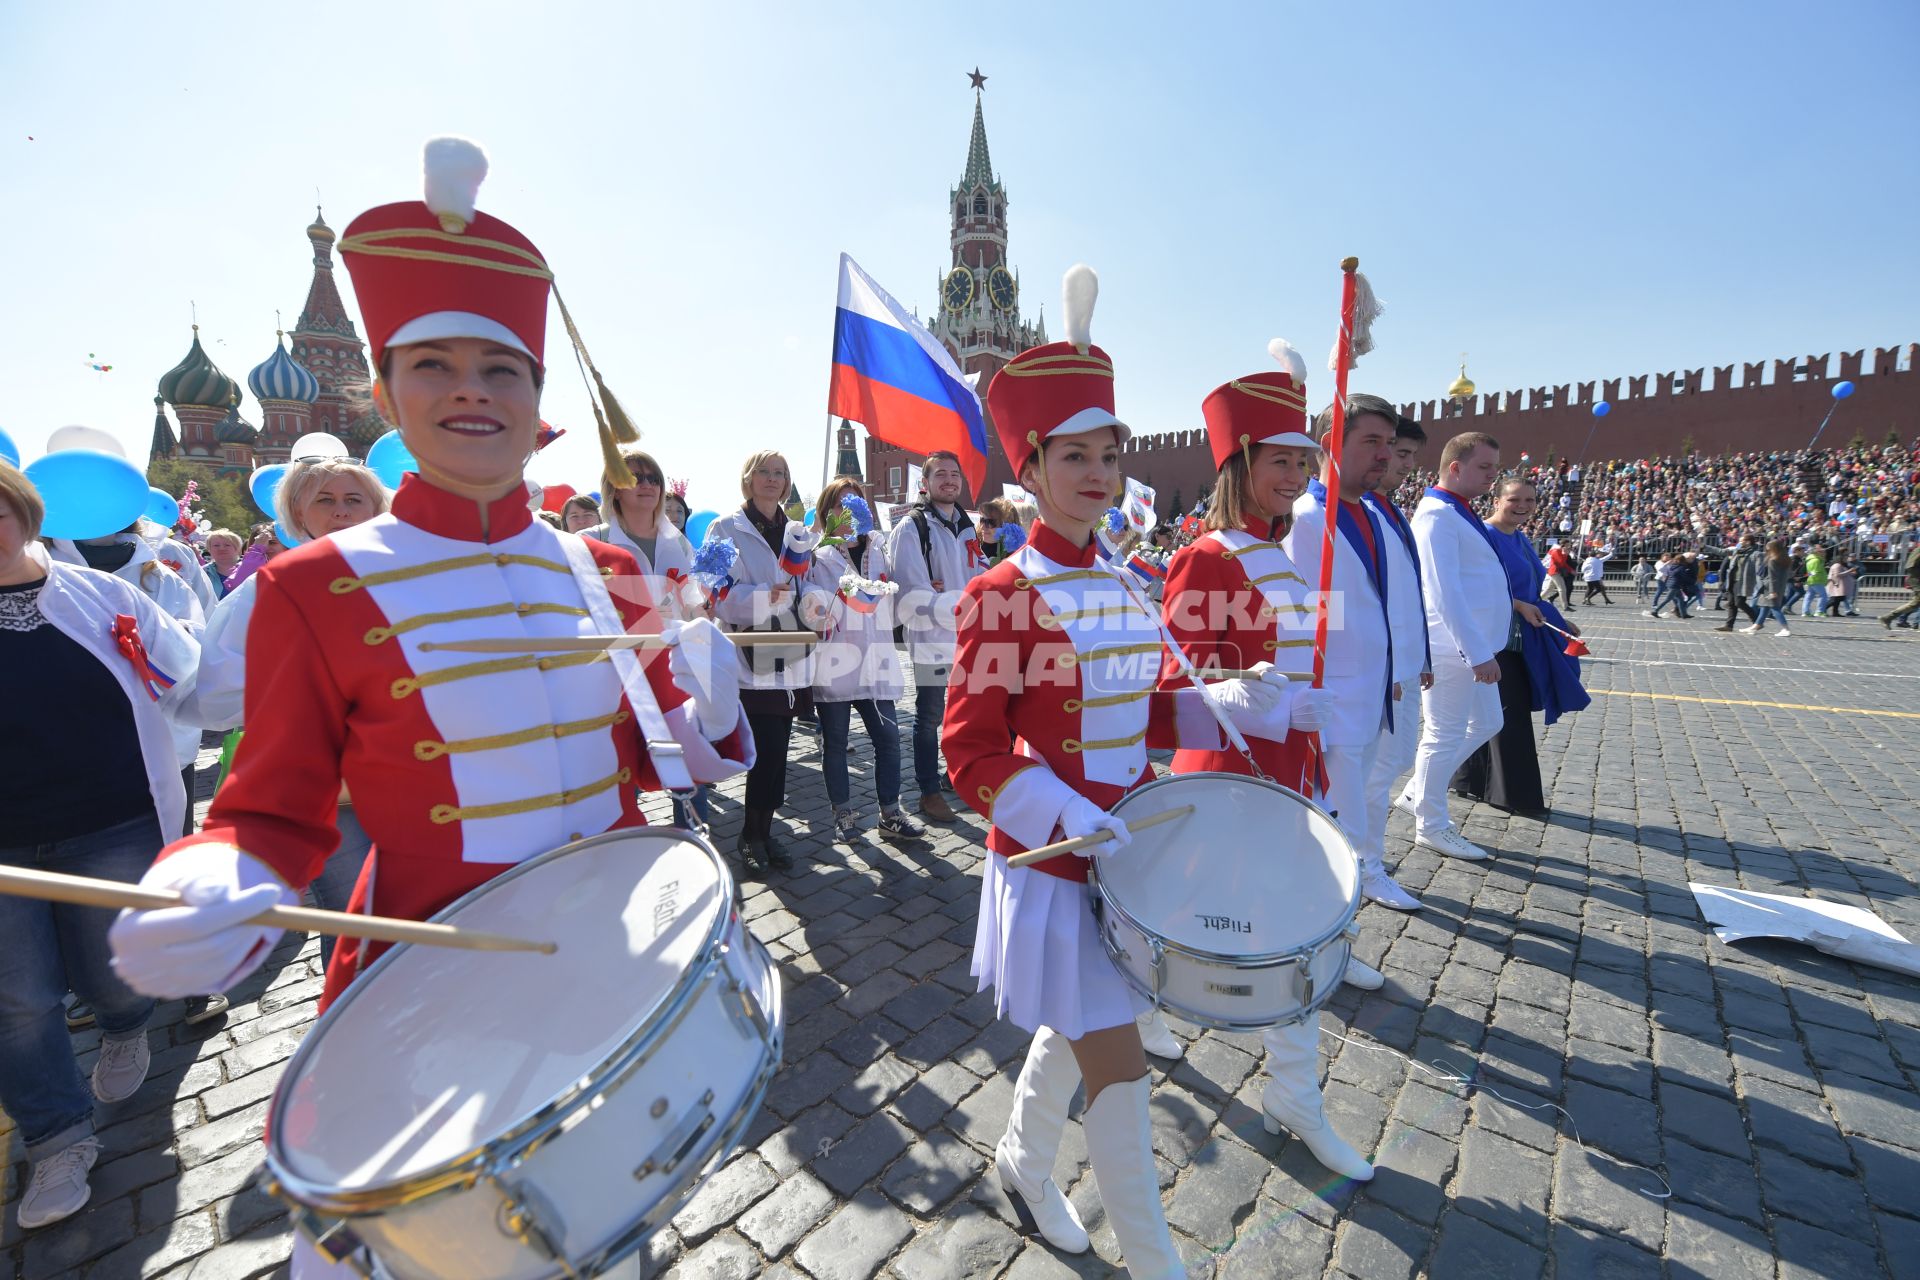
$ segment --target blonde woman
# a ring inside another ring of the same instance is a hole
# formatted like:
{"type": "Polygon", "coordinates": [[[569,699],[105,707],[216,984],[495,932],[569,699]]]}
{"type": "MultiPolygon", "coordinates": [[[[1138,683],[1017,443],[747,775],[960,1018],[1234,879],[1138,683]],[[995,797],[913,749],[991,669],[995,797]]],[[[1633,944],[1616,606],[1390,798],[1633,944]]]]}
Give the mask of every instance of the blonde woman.
{"type": "MultiPolygon", "coordinates": [[[[222,731],[242,727],[248,639],[259,583],[258,575],[251,575],[219,602],[203,638],[199,665],[179,694],[178,718],[198,729],[222,731]]],[[[299,461],[291,464],[274,499],[279,524],[304,541],[316,541],[387,512],[390,494],[369,468],[348,458],[299,461]]],[[[329,910],[345,910],[371,845],[343,789],[338,809],[339,845],[309,889],[316,905],[329,910]]],[[[321,938],[323,965],[331,961],[335,938],[321,938]]]]}
{"type": "MultiPolygon", "coordinates": [[[[779,452],[765,449],[750,456],[741,468],[741,508],[715,518],[705,540],[730,539],[739,554],[731,571],[732,585],[714,605],[715,617],[727,631],[801,631],[824,622],[828,603],[816,588],[803,616],[802,601],[818,535],[787,515],[782,504],[791,484],[789,464],[779,452]]],[[[748,873],[790,869],[793,859],[773,834],[772,819],[785,798],[786,767],[793,720],[812,708],[812,663],[809,649],[801,645],[759,645],[740,647],[740,699],[755,743],[755,759],[746,779],[744,817],[737,850],[748,873]]]]}
{"type": "Polygon", "coordinates": [[[635,483],[627,488],[614,485],[612,477],[602,476],[602,491],[605,496],[604,520],[578,530],[581,536],[617,546],[631,553],[648,579],[649,592],[671,620],[694,616],[680,590],[692,565],[693,547],[677,525],[665,517],[665,480],[659,464],[647,453],[631,449],[621,455],[635,483]]]}

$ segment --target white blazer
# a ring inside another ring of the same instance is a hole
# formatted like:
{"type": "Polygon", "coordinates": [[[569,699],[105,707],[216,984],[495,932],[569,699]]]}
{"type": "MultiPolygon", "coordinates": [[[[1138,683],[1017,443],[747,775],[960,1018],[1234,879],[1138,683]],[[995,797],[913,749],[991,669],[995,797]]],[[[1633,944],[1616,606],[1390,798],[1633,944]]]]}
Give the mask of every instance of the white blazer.
{"type": "MultiPolygon", "coordinates": [[[[715,618],[726,630],[796,630],[812,628],[825,620],[823,601],[801,599],[811,589],[804,576],[798,581],[779,568],[779,553],[771,549],[742,508],[717,517],[706,534],[707,540],[730,538],[739,552],[731,573],[735,585],[715,605],[715,618]],[[782,586],[793,588],[778,607],[770,602],[773,589],[782,586]]],[[[805,690],[812,684],[810,648],[797,646],[759,649],[740,645],[741,689],[805,690]]],[[[788,519],[785,530],[789,536],[805,526],[788,519]]]]}
{"type": "Polygon", "coordinates": [[[179,684],[174,701],[176,720],[207,730],[226,731],[242,725],[248,631],[256,597],[258,573],[250,576],[216,604],[207,627],[200,638],[201,650],[198,668],[179,684]]]}
{"type": "MultiPolygon", "coordinates": [[[[1363,746],[1376,738],[1387,724],[1390,673],[1393,665],[1393,640],[1379,594],[1355,547],[1337,527],[1324,684],[1332,693],[1332,714],[1320,735],[1329,746],[1363,746]]],[[[1318,595],[1326,512],[1320,500],[1310,491],[1295,501],[1292,525],[1281,546],[1308,584],[1309,600],[1318,595]]],[[[1398,536],[1368,509],[1365,513],[1378,546],[1384,549],[1398,536]]],[[[1393,579],[1394,561],[1386,559],[1386,587],[1389,604],[1399,587],[1393,579]]]]}
{"type": "MultiPolygon", "coordinates": [[[[892,639],[896,594],[882,594],[873,613],[859,613],[839,597],[841,578],[852,570],[846,547],[818,547],[805,582],[828,603],[829,619],[812,657],[814,695],[817,701],[898,700],[904,692],[903,661],[892,639]]],[[[891,579],[885,537],[877,528],[870,536],[859,576],[869,580],[891,579]]]]}
{"type": "Polygon", "coordinates": [[[649,559],[615,518],[581,532],[579,536],[594,539],[626,550],[634,556],[647,583],[649,593],[662,610],[663,620],[685,620],[689,615],[679,590],[692,566],[694,548],[681,530],[663,515],[658,520],[654,555],[649,559]]]}
{"type": "Polygon", "coordinates": [[[1412,522],[1421,559],[1428,623],[1436,661],[1446,654],[1455,654],[1472,666],[1492,660],[1506,645],[1512,618],[1512,599],[1503,564],[1487,540],[1445,500],[1427,494],[1416,507],[1412,522]]]}
{"type": "Polygon", "coordinates": [[[958,538],[939,519],[910,512],[895,524],[889,536],[887,553],[900,589],[895,608],[920,684],[945,683],[948,666],[953,662],[958,606],[967,584],[987,567],[974,526],[962,516],[963,528],[958,538]],[[923,517],[928,535],[927,552],[923,552],[918,528],[923,517]],[[937,580],[942,584],[936,592],[932,584],[937,580]]]}
{"type": "Polygon", "coordinates": [[[48,581],[39,594],[39,608],[51,625],[86,649],[112,673],[129,702],[162,835],[170,839],[183,829],[188,800],[181,782],[181,766],[174,742],[173,691],[168,691],[156,699],[112,634],[116,616],[133,616],[142,645],[155,671],[175,680],[174,690],[199,661],[199,643],[190,631],[158,607],[145,593],[116,576],[54,560],[36,543],[26,551],[48,570],[48,581]]]}
{"type": "MultiPolygon", "coordinates": [[[[1386,536],[1382,544],[1387,558],[1389,587],[1388,616],[1393,638],[1392,682],[1403,684],[1403,699],[1419,694],[1418,680],[1427,662],[1426,618],[1421,593],[1416,587],[1419,576],[1415,562],[1397,530],[1383,519],[1377,523],[1386,536]]],[[[1403,701],[1398,705],[1410,707],[1410,703],[1403,701]]]]}

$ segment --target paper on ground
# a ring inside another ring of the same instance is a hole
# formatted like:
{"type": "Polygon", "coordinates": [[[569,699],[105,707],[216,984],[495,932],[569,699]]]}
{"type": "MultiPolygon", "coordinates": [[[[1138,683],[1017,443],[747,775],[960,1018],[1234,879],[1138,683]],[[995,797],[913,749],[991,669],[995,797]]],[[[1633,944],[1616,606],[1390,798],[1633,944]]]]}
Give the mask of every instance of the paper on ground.
{"type": "Polygon", "coordinates": [[[1713,925],[1720,940],[1731,943],[1751,938],[1776,937],[1806,943],[1829,955],[1920,977],[1920,949],[1870,912],[1857,907],[1810,898],[1782,896],[1694,883],[1688,884],[1704,917],[1713,925]]]}

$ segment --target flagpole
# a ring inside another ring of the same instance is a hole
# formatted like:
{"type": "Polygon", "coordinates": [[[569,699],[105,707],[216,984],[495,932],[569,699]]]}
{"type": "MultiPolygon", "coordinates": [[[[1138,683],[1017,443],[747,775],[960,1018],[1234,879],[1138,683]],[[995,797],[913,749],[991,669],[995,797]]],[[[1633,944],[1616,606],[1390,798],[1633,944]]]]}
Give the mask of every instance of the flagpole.
{"type": "Polygon", "coordinates": [[[832,478],[832,453],[834,445],[834,415],[830,410],[827,414],[826,441],[826,447],[823,456],[823,465],[821,485],[819,491],[823,491],[832,478]]]}
{"type": "MultiPolygon", "coordinates": [[[[1334,361],[1335,389],[1329,429],[1324,444],[1331,479],[1323,512],[1324,519],[1312,665],[1312,687],[1323,687],[1335,555],[1337,551],[1336,525],[1341,498],[1340,461],[1344,438],[1348,376],[1352,360],[1353,332],[1356,302],[1357,257],[1348,257],[1341,262],[1343,277],[1341,309],[1334,361]]],[[[1309,733],[1315,774],[1324,774],[1324,753],[1318,732],[1309,733]]]]}

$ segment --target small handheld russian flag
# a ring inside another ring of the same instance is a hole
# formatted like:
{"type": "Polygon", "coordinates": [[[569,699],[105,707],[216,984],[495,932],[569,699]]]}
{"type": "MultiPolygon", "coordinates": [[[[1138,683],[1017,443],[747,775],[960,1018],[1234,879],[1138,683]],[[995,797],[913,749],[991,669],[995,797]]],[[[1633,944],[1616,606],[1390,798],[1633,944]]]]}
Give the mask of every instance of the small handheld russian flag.
{"type": "Polygon", "coordinates": [[[1130,556],[1126,567],[1144,580],[1152,582],[1164,581],[1167,573],[1166,567],[1137,551],[1130,556]]]}

